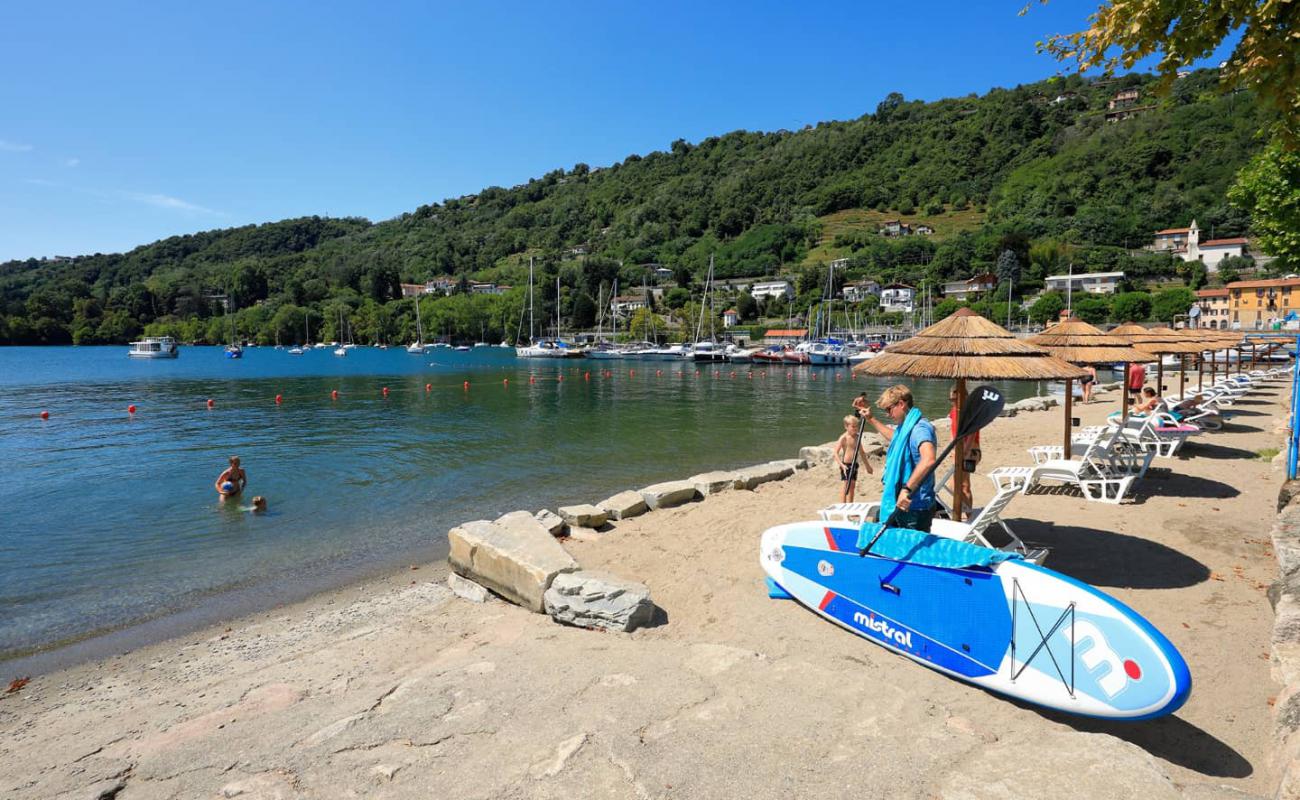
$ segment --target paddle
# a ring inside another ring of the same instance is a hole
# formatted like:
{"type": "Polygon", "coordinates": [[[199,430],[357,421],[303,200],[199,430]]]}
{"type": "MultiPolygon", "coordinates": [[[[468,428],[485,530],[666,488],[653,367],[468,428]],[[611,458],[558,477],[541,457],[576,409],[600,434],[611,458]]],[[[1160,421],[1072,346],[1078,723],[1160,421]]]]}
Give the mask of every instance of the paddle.
{"type": "MultiPolygon", "coordinates": [[[[980,430],[996,418],[1004,406],[1004,398],[1001,392],[993,387],[986,385],[977,387],[969,393],[961,409],[958,429],[953,439],[937,457],[933,465],[920,475],[923,481],[950,453],[959,441],[980,430]]],[[[859,553],[860,557],[867,555],[886,529],[890,526],[899,510],[896,506],[867,545],[859,553]]]]}

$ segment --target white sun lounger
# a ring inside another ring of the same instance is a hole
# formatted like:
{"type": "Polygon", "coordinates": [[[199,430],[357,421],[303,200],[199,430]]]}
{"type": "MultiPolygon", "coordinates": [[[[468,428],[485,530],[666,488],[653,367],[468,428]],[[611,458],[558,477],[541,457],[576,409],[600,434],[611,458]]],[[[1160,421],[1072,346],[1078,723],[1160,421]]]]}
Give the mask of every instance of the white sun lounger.
{"type": "Polygon", "coordinates": [[[1029,480],[1021,491],[1027,493],[1029,489],[1045,481],[1055,481],[1076,486],[1087,500],[1117,504],[1124,500],[1140,473],[1129,472],[1127,467],[1118,465],[1113,451],[1124,441],[1119,435],[1101,438],[1085,449],[1079,460],[1052,459],[1031,468],[1029,480]]]}

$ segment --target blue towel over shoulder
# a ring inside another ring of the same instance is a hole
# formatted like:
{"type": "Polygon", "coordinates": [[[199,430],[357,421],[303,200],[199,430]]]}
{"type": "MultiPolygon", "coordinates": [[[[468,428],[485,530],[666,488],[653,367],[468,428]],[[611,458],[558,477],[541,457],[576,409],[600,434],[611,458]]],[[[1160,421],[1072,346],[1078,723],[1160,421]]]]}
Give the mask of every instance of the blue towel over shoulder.
{"type": "MultiPolygon", "coordinates": [[[[947,568],[988,567],[1009,560],[1023,560],[1021,554],[988,548],[908,529],[891,528],[885,530],[871,550],[872,555],[920,565],[947,568]]],[[[865,522],[859,532],[860,547],[870,540],[879,528],[879,523],[865,522]]]]}

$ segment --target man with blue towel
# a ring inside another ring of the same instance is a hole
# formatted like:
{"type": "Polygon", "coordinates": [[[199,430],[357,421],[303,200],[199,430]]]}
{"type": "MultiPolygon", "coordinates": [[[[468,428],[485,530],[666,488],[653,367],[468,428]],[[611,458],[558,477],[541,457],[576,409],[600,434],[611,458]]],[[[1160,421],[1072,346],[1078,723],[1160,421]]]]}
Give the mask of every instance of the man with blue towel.
{"type": "Polygon", "coordinates": [[[884,522],[895,512],[891,526],[929,532],[936,505],[934,478],[931,468],[936,462],[937,441],[934,426],[922,417],[920,410],[915,408],[910,390],[905,385],[896,385],[884,390],[876,404],[887,414],[894,425],[887,425],[874,418],[870,406],[863,397],[856,398],[853,405],[889,444],[882,476],[883,489],[878,520],[884,522]]]}

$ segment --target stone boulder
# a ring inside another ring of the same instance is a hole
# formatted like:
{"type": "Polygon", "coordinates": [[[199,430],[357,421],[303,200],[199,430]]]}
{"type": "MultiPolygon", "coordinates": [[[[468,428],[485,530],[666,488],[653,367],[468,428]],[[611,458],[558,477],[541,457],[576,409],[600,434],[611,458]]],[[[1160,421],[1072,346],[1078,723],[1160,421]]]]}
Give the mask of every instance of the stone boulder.
{"type": "Polygon", "coordinates": [[[535,513],[534,517],[538,523],[542,525],[552,536],[561,537],[565,535],[567,526],[565,520],[553,512],[544,509],[535,513]]]}
{"type": "Polygon", "coordinates": [[[705,496],[732,489],[736,478],[735,473],[724,471],[715,471],[698,474],[688,478],[687,482],[691,483],[700,495],[705,496]]]}
{"type": "Polygon", "coordinates": [[[452,571],[448,576],[447,585],[455,595],[475,603],[485,603],[492,597],[487,589],[471,580],[463,577],[452,571]]]}
{"type": "Polygon", "coordinates": [[[781,459],[770,462],[771,464],[788,466],[795,471],[805,470],[809,468],[809,464],[807,460],[802,458],[794,458],[792,459],[781,459]]]}
{"type": "Polygon", "coordinates": [[[834,458],[834,443],[824,445],[810,446],[802,447],[799,451],[799,457],[807,463],[815,465],[828,464],[833,462],[834,458]]]}
{"type": "Polygon", "coordinates": [[[599,528],[607,522],[608,512],[592,504],[581,504],[577,505],[558,508],[559,516],[571,526],[590,528],[599,528]]]}
{"type": "Polygon", "coordinates": [[[649,589],[643,584],[625,580],[608,573],[597,571],[579,571],[558,575],[544,596],[546,613],[558,622],[585,628],[596,628],[627,632],[651,622],[655,608],[650,599],[649,589]]]}
{"type": "Polygon", "coordinates": [[[648,509],[646,502],[639,492],[632,490],[626,490],[594,504],[607,513],[608,519],[620,520],[644,514],[648,509]]]}
{"type": "Polygon", "coordinates": [[[784,479],[794,474],[794,467],[784,462],[770,462],[741,469],[736,472],[735,488],[750,490],[764,483],[784,479]]]}
{"type": "Polygon", "coordinates": [[[448,531],[449,547],[448,561],[454,572],[479,584],[508,600],[538,613],[544,613],[543,595],[557,575],[578,570],[579,565],[545,528],[524,511],[530,526],[522,523],[517,515],[505,515],[512,518],[505,524],[483,520],[470,521],[448,531]]]}
{"type": "Polygon", "coordinates": [[[640,490],[640,495],[650,510],[678,506],[696,499],[698,492],[695,486],[689,481],[669,481],[645,487],[640,490]]]}
{"type": "Polygon", "coordinates": [[[495,524],[526,536],[542,531],[548,535],[553,535],[551,529],[537,518],[533,513],[522,510],[506,513],[495,520],[495,524]]]}

